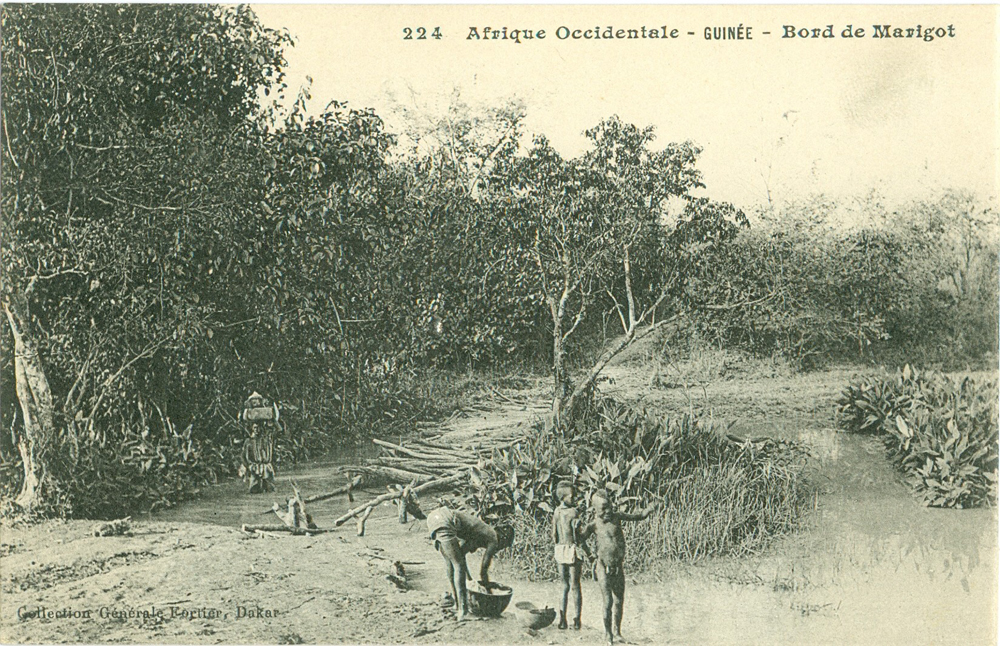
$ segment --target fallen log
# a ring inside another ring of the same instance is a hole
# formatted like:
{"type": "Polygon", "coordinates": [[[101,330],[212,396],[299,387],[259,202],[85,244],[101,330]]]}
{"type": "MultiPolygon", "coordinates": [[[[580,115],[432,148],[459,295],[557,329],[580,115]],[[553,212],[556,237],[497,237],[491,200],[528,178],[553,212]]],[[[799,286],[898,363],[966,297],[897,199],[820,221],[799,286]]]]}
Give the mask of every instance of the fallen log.
{"type": "Polygon", "coordinates": [[[411,492],[415,494],[420,494],[438,487],[444,486],[456,483],[468,478],[468,469],[463,469],[461,473],[427,482],[415,487],[411,492]]]}
{"type": "Polygon", "coordinates": [[[348,484],[341,487],[330,492],[319,494],[307,498],[302,502],[309,503],[326,500],[345,493],[350,495],[354,488],[358,487],[362,483],[363,477],[359,475],[353,478],[348,484]]]}
{"type": "Polygon", "coordinates": [[[411,443],[423,449],[441,453],[451,455],[457,458],[468,458],[470,453],[461,451],[453,446],[442,445],[419,439],[415,439],[410,441],[411,443]]]}
{"type": "MultiPolygon", "coordinates": [[[[334,522],[334,527],[339,527],[352,518],[364,512],[369,507],[374,507],[384,502],[398,498],[403,494],[403,490],[396,491],[383,494],[347,512],[334,522]]],[[[467,477],[467,472],[463,471],[462,473],[444,478],[439,478],[430,480],[412,488],[411,492],[414,494],[419,494],[437,487],[445,486],[459,482],[467,477]]]]}
{"type": "Polygon", "coordinates": [[[306,535],[328,533],[336,530],[330,529],[299,527],[293,527],[286,525],[248,525],[244,524],[241,528],[243,532],[287,532],[296,535],[306,535]]]}
{"type": "Polygon", "coordinates": [[[429,462],[407,457],[381,456],[368,461],[370,466],[387,466],[393,468],[401,468],[418,472],[425,471],[430,471],[429,467],[425,468],[425,466],[429,462]]]}
{"type": "Polygon", "coordinates": [[[373,508],[384,502],[398,498],[402,491],[397,491],[391,493],[383,494],[360,506],[349,511],[333,522],[334,526],[339,527],[352,518],[362,513],[370,514],[373,508]]]}
{"type": "Polygon", "coordinates": [[[424,460],[436,460],[452,456],[443,456],[438,453],[434,454],[416,451],[375,438],[372,442],[378,445],[417,459],[424,460]]]}
{"type": "Polygon", "coordinates": [[[341,471],[351,473],[360,473],[370,475],[376,475],[384,477],[392,482],[407,483],[415,479],[419,485],[437,479],[437,476],[421,473],[417,473],[391,467],[376,465],[365,465],[363,466],[347,466],[338,468],[341,471]]]}
{"type": "Polygon", "coordinates": [[[507,441],[484,440],[483,438],[474,438],[471,449],[475,451],[480,451],[488,454],[495,450],[504,450],[510,448],[525,440],[521,437],[507,441]]]}
{"type": "Polygon", "coordinates": [[[474,462],[460,462],[454,461],[450,462],[422,460],[418,460],[414,458],[407,458],[386,456],[375,459],[376,465],[394,466],[416,471],[426,471],[461,468],[471,466],[474,462]]]}

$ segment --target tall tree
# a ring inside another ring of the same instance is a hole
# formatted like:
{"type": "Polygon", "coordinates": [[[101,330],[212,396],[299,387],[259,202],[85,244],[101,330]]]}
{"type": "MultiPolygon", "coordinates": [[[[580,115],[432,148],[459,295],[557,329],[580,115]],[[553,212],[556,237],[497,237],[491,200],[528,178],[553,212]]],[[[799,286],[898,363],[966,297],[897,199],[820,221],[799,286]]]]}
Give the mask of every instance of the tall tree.
{"type": "Polygon", "coordinates": [[[82,437],[103,442],[102,418],[123,414],[121,406],[153,377],[136,372],[170,351],[175,378],[190,378],[184,366],[211,333],[210,321],[224,303],[214,303],[211,296],[227,293],[220,279],[237,259],[230,236],[254,201],[256,165],[265,114],[257,96],[280,84],[287,36],[262,27],[250,9],[189,5],[28,5],[5,5],[2,10],[2,120],[3,306],[15,346],[12,361],[5,361],[4,376],[15,375],[21,414],[17,439],[24,467],[24,482],[16,503],[29,509],[46,494],[47,460],[69,445],[72,456],[82,437]]]}
{"type": "Polygon", "coordinates": [[[683,288],[689,271],[716,242],[728,236],[745,217],[736,209],[691,196],[691,191],[704,186],[695,165],[699,149],[690,143],[672,144],[661,150],[653,150],[654,128],[640,128],[613,117],[585,132],[592,145],[579,159],[565,160],[541,137],[525,158],[519,158],[501,183],[496,199],[519,211],[524,225],[514,229],[514,247],[522,251],[524,272],[533,280],[535,291],[551,322],[554,391],[552,413],[555,424],[571,424],[581,400],[590,392],[604,367],[627,346],[666,323],[670,318],[654,319],[660,308],[674,314],[683,303],[683,288]],[[622,334],[603,351],[577,384],[572,381],[566,363],[568,344],[594,307],[609,307],[622,323],[622,334]]]}

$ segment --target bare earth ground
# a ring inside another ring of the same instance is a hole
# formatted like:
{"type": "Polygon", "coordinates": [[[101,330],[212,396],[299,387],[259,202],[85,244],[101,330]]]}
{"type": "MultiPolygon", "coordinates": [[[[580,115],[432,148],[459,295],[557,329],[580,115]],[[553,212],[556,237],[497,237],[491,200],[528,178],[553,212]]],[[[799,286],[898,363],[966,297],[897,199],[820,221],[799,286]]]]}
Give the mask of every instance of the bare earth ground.
{"type": "MultiPolygon", "coordinates": [[[[130,536],[94,538],[92,522],[51,522],[27,528],[4,527],[0,549],[0,638],[1,642],[272,643],[400,643],[601,644],[600,593],[589,580],[584,586],[584,629],[580,632],[545,629],[529,636],[512,604],[501,619],[458,623],[437,604],[446,585],[440,559],[425,536],[423,523],[398,524],[393,507],[380,506],[370,520],[366,537],[356,537],[353,522],[334,533],[312,537],[248,538],[238,530],[241,522],[274,522],[261,514],[295,479],[306,495],[330,489],[330,469],[319,466],[280,476],[278,495],[250,497],[235,483],[222,485],[204,499],[137,522],[130,536]],[[385,578],[391,561],[403,560],[412,590],[401,592],[385,578]],[[89,612],[89,618],[34,618],[24,615],[38,608],[89,612]]],[[[724,379],[685,387],[645,363],[624,361],[611,368],[601,390],[642,400],[663,410],[709,407],[720,421],[737,420],[733,433],[801,439],[812,448],[817,492],[801,531],[780,539],[762,555],[683,564],[668,562],[654,571],[635,574],[627,590],[624,633],[633,643],[726,644],[996,644],[997,528],[994,510],[952,511],[923,509],[884,460],[879,442],[836,433],[832,404],[850,371],[724,379]]],[[[498,410],[450,420],[448,440],[472,442],[478,434],[513,434],[538,411],[507,402],[498,410]]],[[[554,606],[559,590],[556,583],[536,584],[508,579],[518,600],[554,606]]],[[[346,501],[329,501],[310,508],[320,526],[326,526],[347,507],[346,501]]],[[[535,392],[507,393],[517,399],[535,392]]],[[[502,564],[494,577],[504,581],[502,564]]]]}

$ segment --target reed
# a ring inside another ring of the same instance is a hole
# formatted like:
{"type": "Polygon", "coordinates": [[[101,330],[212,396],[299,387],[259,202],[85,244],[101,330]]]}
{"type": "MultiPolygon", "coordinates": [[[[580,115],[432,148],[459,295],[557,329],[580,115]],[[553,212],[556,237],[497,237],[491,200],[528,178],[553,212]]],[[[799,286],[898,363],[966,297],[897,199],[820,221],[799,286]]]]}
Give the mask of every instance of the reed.
{"type": "MultiPolygon", "coordinates": [[[[569,454],[581,462],[561,477],[571,477],[574,469],[580,489],[602,487],[615,493],[623,510],[629,511],[657,498],[664,500],[662,511],[641,522],[623,525],[627,543],[626,569],[637,573],[666,558],[690,561],[716,556],[743,555],[760,551],[773,539],[795,529],[804,507],[808,487],[804,472],[806,453],[799,444],[768,439],[739,441],[725,434],[724,430],[697,416],[684,415],[671,420],[631,409],[618,402],[601,400],[599,422],[586,439],[536,435],[531,438],[532,446],[517,456],[522,474],[549,469],[554,456],[569,454]]],[[[514,548],[501,554],[500,566],[512,575],[531,580],[550,580],[555,574],[547,504],[534,507],[522,505],[509,513],[515,528],[514,548]]]]}

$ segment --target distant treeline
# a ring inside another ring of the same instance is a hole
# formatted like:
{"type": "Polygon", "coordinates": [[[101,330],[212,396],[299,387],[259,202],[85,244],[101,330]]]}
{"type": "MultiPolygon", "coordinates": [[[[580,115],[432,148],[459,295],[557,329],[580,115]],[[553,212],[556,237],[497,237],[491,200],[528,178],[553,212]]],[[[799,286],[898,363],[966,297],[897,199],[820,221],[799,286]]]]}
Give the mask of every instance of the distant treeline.
{"type": "Polygon", "coordinates": [[[569,367],[624,331],[671,317],[677,334],[815,365],[831,359],[889,360],[900,354],[958,365],[995,350],[997,322],[995,215],[969,198],[951,195],[889,214],[872,202],[863,225],[835,229],[834,205],[821,200],[767,210],[754,226],[733,206],[693,196],[703,187],[693,143],[653,146],[654,132],[609,118],[587,132],[592,147],[578,158],[565,160],[541,137],[523,147],[523,108],[507,101],[481,113],[456,104],[447,116],[407,133],[389,133],[376,113],[332,102],[317,116],[308,111],[308,88],[281,110],[287,35],[263,28],[250,9],[191,5],[6,5],[2,8],[3,290],[2,423],[3,492],[18,507],[84,515],[112,514],[126,499],[139,508],[169,504],[197,485],[234,471],[242,438],[234,420],[241,402],[255,389],[282,403],[290,430],[280,443],[286,455],[305,456],[394,425],[400,429],[430,410],[413,388],[427,368],[551,368],[569,393],[569,367]]]}

